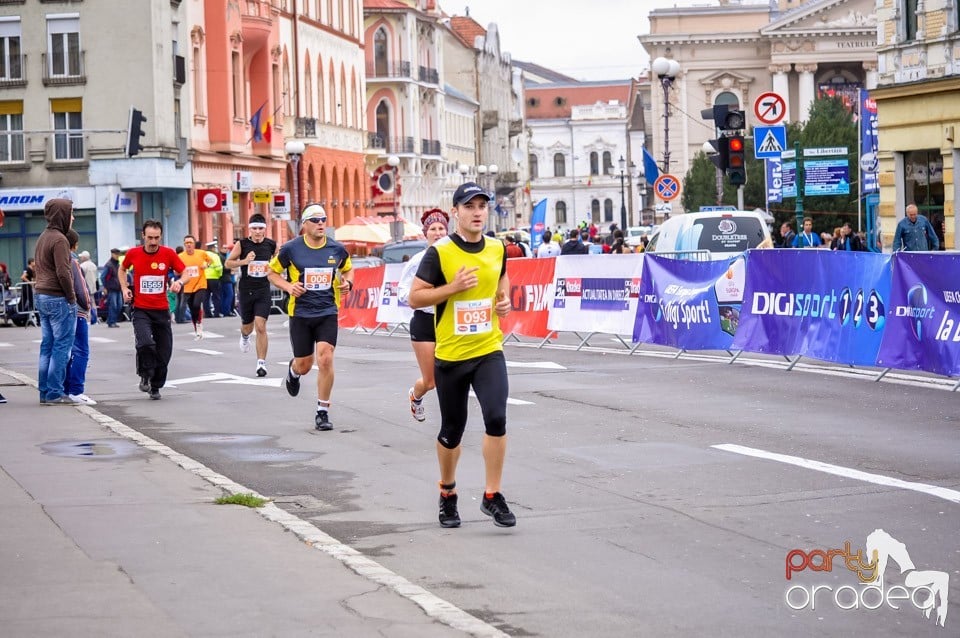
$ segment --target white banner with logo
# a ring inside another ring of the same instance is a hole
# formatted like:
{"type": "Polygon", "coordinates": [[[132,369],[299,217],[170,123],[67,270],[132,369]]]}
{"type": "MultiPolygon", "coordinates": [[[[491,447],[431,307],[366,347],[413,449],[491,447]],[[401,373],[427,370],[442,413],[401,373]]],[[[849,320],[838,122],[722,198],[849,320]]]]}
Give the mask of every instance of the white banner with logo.
{"type": "Polygon", "coordinates": [[[380,302],[376,317],[378,322],[388,324],[409,323],[414,312],[407,304],[401,303],[398,297],[398,290],[400,278],[405,264],[401,263],[385,264],[383,283],[380,289],[380,302]]]}
{"type": "Polygon", "coordinates": [[[643,266],[643,254],[597,255],[569,255],[556,258],[553,286],[554,296],[548,320],[548,329],[558,331],[589,332],[632,336],[639,295],[639,289],[643,266]]]}

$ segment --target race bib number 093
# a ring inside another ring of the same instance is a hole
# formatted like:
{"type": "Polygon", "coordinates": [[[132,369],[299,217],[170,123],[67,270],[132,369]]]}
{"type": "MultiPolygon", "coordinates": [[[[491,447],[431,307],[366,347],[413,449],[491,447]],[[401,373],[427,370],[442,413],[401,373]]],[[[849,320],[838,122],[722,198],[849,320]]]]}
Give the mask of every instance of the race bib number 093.
{"type": "Polygon", "coordinates": [[[455,334],[460,335],[482,334],[492,330],[492,304],[490,299],[483,300],[459,301],[454,302],[455,324],[455,334]]]}

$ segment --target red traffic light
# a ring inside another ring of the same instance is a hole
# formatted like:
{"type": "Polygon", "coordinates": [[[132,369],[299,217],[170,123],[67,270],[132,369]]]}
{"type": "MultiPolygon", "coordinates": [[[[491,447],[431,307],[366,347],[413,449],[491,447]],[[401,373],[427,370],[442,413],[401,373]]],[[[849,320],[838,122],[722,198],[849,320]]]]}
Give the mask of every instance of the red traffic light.
{"type": "Polygon", "coordinates": [[[735,152],[742,152],[744,149],[744,143],[742,138],[738,137],[731,137],[729,141],[729,150],[735,152]]]}

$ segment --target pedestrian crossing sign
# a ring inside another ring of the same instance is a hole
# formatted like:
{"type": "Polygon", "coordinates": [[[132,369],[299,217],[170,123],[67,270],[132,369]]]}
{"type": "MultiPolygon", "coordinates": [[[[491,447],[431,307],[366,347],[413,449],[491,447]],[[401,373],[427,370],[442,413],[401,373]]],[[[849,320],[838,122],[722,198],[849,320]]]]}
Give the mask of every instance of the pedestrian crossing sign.
{"type": "Polygon", "coordinates": [[[779,158],[781,154],[786,148],[786,129],[782,124],[777,126],[759,127],[754,127],[754,138],[755,150],[754,154],[755,158],[779,158]]]}

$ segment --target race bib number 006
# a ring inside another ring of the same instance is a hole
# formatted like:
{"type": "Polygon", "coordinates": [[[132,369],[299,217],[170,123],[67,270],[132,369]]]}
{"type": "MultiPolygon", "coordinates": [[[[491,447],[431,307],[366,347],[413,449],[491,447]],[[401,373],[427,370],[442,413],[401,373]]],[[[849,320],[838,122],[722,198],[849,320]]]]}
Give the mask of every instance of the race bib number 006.
{"type": "Polygon", "coordinates": [[[163,294],[165,291],[165,282],[163,276],[151,275],[145,275],[140,278],[139,293],[144,294],[163,294]]]}
{"type": "Polygon", "coordinates": [[[483,300],[459,301],[454,302],[455,334],[462,335],[482,334],[492,330],[492,302],[488,299],[483,300]]]}
{"type": "Polygon", "coordinates": [[[303,284],[305,289],[309,291],[320,291],[330,289],[332,284],[334,269],[330,268],[305,268],[303,275],[303,284]]]}

